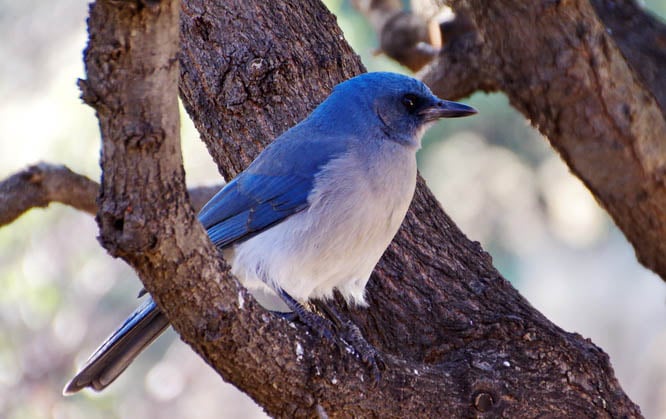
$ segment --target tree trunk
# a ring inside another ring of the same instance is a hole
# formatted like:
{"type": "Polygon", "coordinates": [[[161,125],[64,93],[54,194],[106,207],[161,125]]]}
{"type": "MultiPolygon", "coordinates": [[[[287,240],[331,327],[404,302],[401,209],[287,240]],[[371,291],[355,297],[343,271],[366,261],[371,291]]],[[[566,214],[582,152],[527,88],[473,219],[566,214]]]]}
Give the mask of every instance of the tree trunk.
{"type": "MultiPolygon", "coordinates": [[[[639,409],[624,394],[614,376],[607,356],[590,341],[559,329],[528,304],[494,268],[489,255],[456,228],[421,180],[405,223],[373,274],[368,291],[370,308],[349,313],[384,357],[386,369],[376,385],[360,361],[310,334],[304,326],[291,324],[261,309],[231,276],[196,219],[186,192],[178,142],[177,92],[178,70],[178,1],[98,1],[92,6],[89,22],[90,42],[85,54],[87,80],[81,83],[84,99],[96,109],[103,137],[102,159],[103,177],[99,201],[100,242],[114,255],[122,257],[133,267],[181,336],[226,380],[241,388],[273,416],[490,417],[605,417],[640,417],[639,409]]],[[[340,81],[364,70],[359,60],[343,39],[334,17],[318,2],[293,0],[278,2],[185,0],[181,11],[180,90],[187,109],[226,178],[238,173],[270,140],[306,115],[340,81]]],[[[527,88],[524,105],[543,99],[527,88]]],[[[638,119],[637,109],[630,108],[629,114],[638,119]]]]}

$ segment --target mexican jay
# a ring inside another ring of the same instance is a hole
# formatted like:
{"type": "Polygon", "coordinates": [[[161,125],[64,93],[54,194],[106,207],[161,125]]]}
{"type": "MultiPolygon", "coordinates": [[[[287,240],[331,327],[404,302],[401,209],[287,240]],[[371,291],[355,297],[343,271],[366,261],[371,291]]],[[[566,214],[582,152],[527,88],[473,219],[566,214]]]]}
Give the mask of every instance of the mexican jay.
{"type": "MultiPolygon", "coordinates": [[[[401,225],[414,194],[417,173],[416,156],[424,131],[440,118],[468,116],[477,112],[469,106],[439,99],[420,81],[403,75],[381,72],[360,75],[336,86],[330,96],[305,119],[280,136],[261,153],[248,168],[227,184],[201,210],[199,217],[211,240],[222,252],[233,273],[264,307],[273,311],[293,311],[312,328],[318,326],[307,317],[315,315],[301,306],[311,300],[327,300],[336,289],[350,305],[366,306],[365,286],[375,266],[401,225]]],[[[168,321],[151,299],[147,299],[91,357],[81,371],[65,387],[65,395],[86,387],[101,390],[111,383],[153,339],[168,326],[168,321]]]]}

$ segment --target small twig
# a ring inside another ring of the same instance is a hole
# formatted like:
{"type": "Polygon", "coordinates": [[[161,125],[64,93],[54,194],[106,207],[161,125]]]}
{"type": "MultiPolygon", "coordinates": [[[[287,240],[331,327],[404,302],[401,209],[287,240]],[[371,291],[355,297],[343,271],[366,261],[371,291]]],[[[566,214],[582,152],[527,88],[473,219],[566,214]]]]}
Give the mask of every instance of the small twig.
{"type": "Polygon", "coordinates": [[[95,214],[97,209],[95,199],[99,187],[98,183],[82,175],[73,172],[65,166],[46,163],[42,162],[21,171],[0,182],[0,227],[8,224],[30,209],[36,207],[46,207],[52,202],[59,202],[91,214],[95,214]]]}
{"type": "MultiPolygon", "coordinates": [[[[14,174],[0,182],[0,227],[9,224],[29,210],[36,207],[46,207],[53,202],[58,202],[72,207],[92,215],[96,215],[97,209],[96,199],[99,188],[99,184],[85,176],[72,171],[64,165],[58,165],[44,162],[40,162],[14,174]]],[[[189,192],[192,205],[197,211],[220,189],[220,185],[191,188],[189,192]]]]}

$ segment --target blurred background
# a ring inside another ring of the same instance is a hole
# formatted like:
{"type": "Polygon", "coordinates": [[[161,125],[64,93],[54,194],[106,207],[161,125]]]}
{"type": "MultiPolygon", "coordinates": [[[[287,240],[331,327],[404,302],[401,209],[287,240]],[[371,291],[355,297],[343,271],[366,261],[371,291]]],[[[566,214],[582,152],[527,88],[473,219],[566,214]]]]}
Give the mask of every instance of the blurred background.
{"type": "MultiPolygon", "coordinates": [[[[447,121],[430,130],[419,155],[420,170],[446,210],[469,237],[480,242],[492,254],[497,267],[532,304],[562,328],[587,336],[609,354],[620,384],[648,418],[666,418],[666,283],[636,262],[632,248],[583,185],[568,170],[548,144],[500,94],[478,94],[465,100],[481,111],[478,117],[447,121]]],[[[266,416],[250,399],[223,381],[169,330],[101,395],[86,391],[69,398],[61,397],[61,388],[94,349],[134,309],[140,282],[125,264],[108,256],[96,241],[97,229],[93,217],[54,203],[47,209],[34,209],[0,232],[0,418],[229,418],[266,416]]],[[[0,180],[40,160],[67,165],[77,172],[99,180],[99,132],[93,111],[80,102],[76,79],[84,76],[81,53],[86,43],[87,1],[0,0],[0,159],[0,180]]],[[[328,0],[327,5],[336,14],[348,40],[371,70],[408,71],[382,56],[373,56],[377,38],[365,21],[344,0],[328,0]]],[[[220,176],[183,111],[183,150],[189,185],[219,184],[220,176]]],[[[645,1],[645,5],[662,17],[666,17],[666,0],[645,1]]]]}

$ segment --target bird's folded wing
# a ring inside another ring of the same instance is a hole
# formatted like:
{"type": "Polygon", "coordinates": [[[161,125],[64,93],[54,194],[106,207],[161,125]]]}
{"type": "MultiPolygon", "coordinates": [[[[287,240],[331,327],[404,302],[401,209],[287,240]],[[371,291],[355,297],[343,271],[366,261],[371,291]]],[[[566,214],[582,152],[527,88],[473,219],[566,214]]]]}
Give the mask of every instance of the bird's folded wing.
{"type": "Polygon", "coordinates": [[[270,175],[250,173],[245,173],[240,175],[228,184],[204,206],[199,215],[199,219],[207,231],[212,242],[220,248],[224,247],[234,242],[245,240],[292,215],[306,208],[308,196],[312,188],[313,180],[311,176],[293,175],[270,175]]]}

